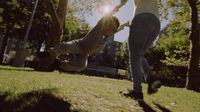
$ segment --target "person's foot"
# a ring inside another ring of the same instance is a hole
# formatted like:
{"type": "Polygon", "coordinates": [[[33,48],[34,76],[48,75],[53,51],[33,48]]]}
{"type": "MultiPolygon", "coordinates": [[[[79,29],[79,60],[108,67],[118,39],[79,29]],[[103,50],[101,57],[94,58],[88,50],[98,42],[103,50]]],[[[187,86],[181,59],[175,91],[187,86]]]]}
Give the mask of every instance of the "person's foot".
{"type": "Polygon", "coordinates": [[[133,98],[138,101],[142,101],[143,99],[143,93],[141,92],[136,92],[133,90],[128,90],[128,92],[122,94],[124,95],[124,96],[133,98]]]}
{"type": "Polygon", "coordinates": [[[156,93],[161,86],[161,84],[162,86],[161,81],[160,81],[155,78],[153,78],[149,80],[148,84],[148,88],[147,93],[150,94],[156,93]]]}

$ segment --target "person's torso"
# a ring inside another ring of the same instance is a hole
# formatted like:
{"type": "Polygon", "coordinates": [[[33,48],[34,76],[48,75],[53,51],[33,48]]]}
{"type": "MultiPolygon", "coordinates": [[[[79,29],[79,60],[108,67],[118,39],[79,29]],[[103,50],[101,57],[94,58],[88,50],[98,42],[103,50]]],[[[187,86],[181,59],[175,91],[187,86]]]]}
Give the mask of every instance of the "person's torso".
{"type": "Polygon", "coordinates": [[[103,34],[100,30],[99,32],[100,29],[96,28],[93,28],[84,38],[79,41],[80,44],[83,48],[87,54],[92,55],[97,53],[104,48],[107,38],[108,37],[103,36],[103,34]]]}
{"type": "Polygon", "coordinates": [[[135,12],[135,16],[141,13],[151,13],[158,17],[159,19],[159,13],[157,4],[157,0],[134,0],[135,12]]]}

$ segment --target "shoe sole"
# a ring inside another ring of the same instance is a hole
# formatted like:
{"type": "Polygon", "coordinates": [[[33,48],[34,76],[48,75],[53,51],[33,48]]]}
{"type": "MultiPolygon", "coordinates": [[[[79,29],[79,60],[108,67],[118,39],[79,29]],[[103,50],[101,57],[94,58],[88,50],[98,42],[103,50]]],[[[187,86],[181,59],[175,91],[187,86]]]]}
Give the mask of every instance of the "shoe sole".
{"type": "Polygon", "coordinates": [[[154,81],[151,85],[151,91],[147,90],[149,91],[146,93],[151,94],[152,94],[156,93],[161,86],[162,86],[161,81],[158,80],[154,81]]]}
{"type": "Polygon", "coordinates": [[[162,84],[161,83],[161,82],[157,80],[158,81],[153,82],[151,86],[153,90],[156,90],[160,88],[162,84]]]}

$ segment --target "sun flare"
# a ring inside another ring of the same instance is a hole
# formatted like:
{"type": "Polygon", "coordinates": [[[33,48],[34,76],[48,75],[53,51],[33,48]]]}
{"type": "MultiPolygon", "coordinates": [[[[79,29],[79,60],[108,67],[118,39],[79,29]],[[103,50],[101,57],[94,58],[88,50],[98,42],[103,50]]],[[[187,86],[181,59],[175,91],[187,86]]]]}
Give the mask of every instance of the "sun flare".
{"type": "Polygon", "coordinates": [[[107,5],[105,6],[103,6],[103,13],[106,14],[110,12],[111,10],[111,6],[107,5]]]}

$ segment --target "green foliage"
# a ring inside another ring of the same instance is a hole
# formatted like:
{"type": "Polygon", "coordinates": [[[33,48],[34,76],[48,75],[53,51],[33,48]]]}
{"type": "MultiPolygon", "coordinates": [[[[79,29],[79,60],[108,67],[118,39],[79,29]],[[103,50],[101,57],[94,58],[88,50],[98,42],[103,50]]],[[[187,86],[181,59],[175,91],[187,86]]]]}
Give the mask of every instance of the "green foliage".
{"type": "Polygon", "coordinates": [[[180,82],[185,82],[186,78],[187,69],[189,62],[190,48],[190,44],[189,39],[191,23],[190,22],[190,8],[188,4],[187,0],[178,0],[175,2],[172,0],[159,0],[160,2],[160,11],[161,21],[167,21],[169,22],[166,27],[162,29],[159,40],[156,47],[152,49],[151,48],[147,54],[146,52],[146,56],[150,64],[155,72],[155,74],[166,79],[172,79],[176,81],[177,82],[182,81],[180,82]]]}
{"type": "MultiPolygon", "coordinates": [[[[34,6],[34,0],[8,0],[0,3],[0,28],[6,29],[6,25],[7,27],[10,23],[14,24],[12,29],[11,27],[10,35],[9,37],[21,39],[23,39],[27,25],[31,15],[33,6],[34,6]]],[[[83,37],[86,33],[86,32],[90,30],[89,25],[85,25],[87,27],[83,28],[85,21],[79,16],[82,12],[82,14],[89,14],[94,9],[98,6],[98,7],[102,5],[103,4],[111,3],[111,1],[103,0],[98,0],[88,1],[84,0],[78,1],[74,0],[70,0],[69,3],[68,7],[68,11],[65,25],[65,29],[64,40],[66,41],[74,39],[83,37]],[[76,3],[79,2],[78,4],[76,3]]],[[[41,44],[45,39],[46,41],[48,31],[51,27],[51,18],[48,13],[47,13],[45,4],[42,3],[44,2],[39,2],[39,4],[33,23],[29,37],[29,40],[36,44],[41,44]]],[[[56,8],[58,7],[59,0],[53,0],[53,2],[56,8]]]]}
{"type": "Polygon", "coordinates": [[[167,65],[178,66],[188,66],[189,57],[190,45],[189,40],[190,28],[189,30],[190,25],[189,20],[190,22],[190,12],[189,7],[187,1],[183,0],[179,0],[175,2],[174,2],[170,0],[164,0],[166,1],[161,0],[162,7],[160,7],[163,12],[160,16],[164,19],[171,19],[170,23],[168,25],[162,32],[161,38],[158,44],[160,44],[156,47],[158,47],[164,51],[165,58],[162,62],[167,65]]]}
{"type": "Polygon", "coordinates": [[[129,70],[129,55],[127,42],[124,42],[120,47],[120,49],[117,55],[119,59],[118,62],[119,60],[118,64],[119,63],[118,65],[122,64],[122,69],[129,70]]]}
{"type": "MultiPolygon", "coordinates": [[[[21,41],[23,40],[28,23],[31,16],[33,7],[34,5],[34,0],[27,0],[29,1],[24,0],[18,1],[20,0],[8,0],[0,3],[0,27],[4,33],[7,31],[8,27],[12,25],[12,27],[8,33],[10,39],[11,38],[15,38],[21,41]]],[[[46,40],[48,35],[47,35],[52,25],[50,15],[47,13],[46,6],[43,2],[39,2],[36,12],[31,29],[29,36],[29,41],[36,49],[40,48],[42,43],[46,40]]],[[[82,24],[86,24],[82,22],[78,18],[75,11],[76,10],[70,9],[68,11],[68,16],[67,16],[65,25],[64,29],[65,33],[64,36],[64,40],[67,41],[78,38],[82,37],[82,33],[83,34],[85,35],[85,31],[84,34],[78,30],[83,30],[88,31],[89,27],[86,29],[82,29],[82,24]]],[[[58,0],[55,0],[54,3],[56,5],[58,4],[58,0]]]]}
{"type": "Polygon", "coordinates": [[[128,47],[127,49],[127,43],[125,41],[120,47],[120,49],[119,56],[124,57],[126,56],[128,52],[127,51],[128,47]]]}
{"type": "MultiPolygon", "coordinates": [[[[28,23],[31,16],[32,10],[34,3],[34,2],[30,4],[29,2],[23,1],[5,1],[1,3],[1,6],[3,10],[3,12],[1,13],[3,20],[1,23],[2,26],[9,26],[9,24],[13,24],[13,26],[9,32],[9,37],[14,38],[16,38],[20,40],[23,40],[27,26],[28,23]]],[[[30,34],[29,40],[31,41],[36,40],[40,40],[40,39],[44,40],[44,38],[40,38],[44,36],[47,31],[47,29],[45,30],[44,28],[47,24],[47,27],[45,28],[49,28],[49,26],[50,18],[45,16],[44,15],[44,6],[41,4],[39,4],[32,27],[30,34]],[[33,37],[34,35],[34,39],[33,37]],[[39,26],[41,27],[38,27],[39,26]],[[39,38],[36,38],[37,37],[39,38]]],[[[8,27],[4,27],[4,31],[6,31],[8,27]]]]}
{"type": "Polygon", "coordinates": [[[64,36],[66,36],[68,40],[73,39],[74,39],[72,36],[72,35],[77,33],[79,31],[77,31],[79,27],[79,23],[78,18],[72,15],[68,16],[67,16],[65,24],[65,31],[66,35],[64,36]]]}
{"type": "Polygon", "coordinates": [[[164,37],[160,39],[158,47],[159,47],[159,48],[164,50],[164,52],[166,59],[162,61],[167,65],[180,66],[186,66],[188,65],[189,55],[189,41],[186,37],[182,36],[184,37],[164,37]]]}
{"type": "Polygon", "coordinates": [[[65,23],[64,36],[64,37],[62,41],[69,41],[71,40],[83,38],[88,32],[90,29],[90,28],[89,24],[84,21],[80,21],[77,17],[78,16],[71,15],[67,16],[65,23]]]}
{"type": "MultiPolygon", "coordinates": [[[[172,18],[171,15],[180,16],[182,19],[183,15],[185,17],[185,15],[189,15],[187,16],[191,15],[189,13],[190,9],[189,11],[189,6],[187,0],[176,0],[176,2],[175,2],[172,0],[159,0],[160,12],[160,14],[163,19],[167,19],[172,18]]],[[[189,19],[187,18],[189,17],[185,18],[186,19],[189,19]]],[[[184,19],[183,20],[184,22],[184,19]]]]}

